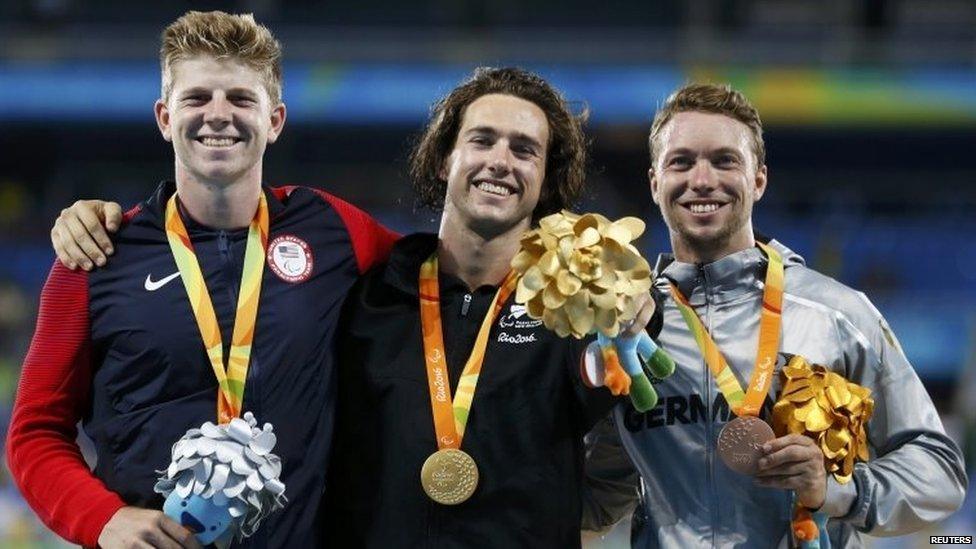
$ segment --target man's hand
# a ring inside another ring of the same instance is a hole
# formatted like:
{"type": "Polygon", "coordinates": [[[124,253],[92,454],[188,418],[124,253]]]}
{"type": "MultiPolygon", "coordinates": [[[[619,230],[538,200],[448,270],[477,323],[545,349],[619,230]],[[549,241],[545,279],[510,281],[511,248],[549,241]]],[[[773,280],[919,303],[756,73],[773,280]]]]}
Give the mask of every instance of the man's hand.
{"type": "Polygon", "coordinates": [[[104,527],[98,539],[98,546],[103,549],[130,548],[200,549],[201,545],[190,531],[178,524],[160,511],[129,507],[123,507],[116,512],[104,527]]]}
{"type": "Polygon", "coordinates": [[[795,490],[800,505],[812,509],[818,509],[824,505],[826,491],[826,476],[823,453],[813,440],[806,436],[790,434],[770,441],[763,446],[764,457],[760,459],[756,482],[761,486],[791,490],[795,490]]]}
{"type": "Polygon", "coordinates": [[[57,219],[51,233],[52,243],[58,258],[66,267],[73,270],[80,265],[86,271],[90,270],[96,265],[104,265],[107,259],[114,251],[108,232],[114,233],[120,227],[123,215],[120,204],[98,200],[78,200],[70,207],[63,210],[57,219]]]}
{"type": "Polygon", "coordinates": [[[651,298],[650,294],[640,294],[634,297],[637,313],[633,321],[628,327],[621,331],[620,335],[626,337],[635,337],[645,330],[655,312],[655,301],[651,298]]]}

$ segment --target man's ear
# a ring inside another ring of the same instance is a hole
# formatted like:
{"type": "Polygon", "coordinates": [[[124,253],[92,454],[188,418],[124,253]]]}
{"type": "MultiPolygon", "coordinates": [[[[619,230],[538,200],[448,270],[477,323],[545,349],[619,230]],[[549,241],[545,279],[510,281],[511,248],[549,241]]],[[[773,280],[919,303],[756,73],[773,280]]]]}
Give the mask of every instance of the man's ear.
{"type": "Polygon", "coordinates": [[[154,105],[154,113],[158,128],[162,136],[167,142],[171,142],[172,138],[170,122],[170,115],[167,104],[162,99],[158,99],[154,105]]]}
{"type": "Polygon", "coordinates": [[[766,190],[768,179],[767,165],[762,165],[756,172],[754,184],[754,201],[759,201],[766,190]]]}
{"type": "Polygon", "coordinates": [[[287,110],[284,103],[279,103],[271,112],[271,123],[268,134],[267,142],[270,144],[274,143],[282,132],[286,120],[287,110]]]}
{"type": "Polygon", "coordinates": [[[652,198],[655,204],[659,204],[658,195],[658,183],[653,166],[648,169],[647,175],[648,174],[649,187],[651,192],[652,198]]]}
{"type": "Polygon", "coordinates": [[[452,152],[444,158],[439,169],[437,173],[438,178],[442,181],[447,182],[450,170],[449,171],[449,166],[453,160],[454,151],[452,149],[452,152]]]}

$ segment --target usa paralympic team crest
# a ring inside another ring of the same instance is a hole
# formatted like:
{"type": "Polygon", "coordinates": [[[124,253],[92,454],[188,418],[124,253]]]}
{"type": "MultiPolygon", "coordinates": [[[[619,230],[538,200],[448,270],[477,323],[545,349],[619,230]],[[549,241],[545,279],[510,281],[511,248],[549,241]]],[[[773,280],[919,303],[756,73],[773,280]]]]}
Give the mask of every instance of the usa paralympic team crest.
{"type": "Polygon", "coordinates": [[[314,264],[311,249],[305,241],[293,235],[284,235],[275,238],[268,246],[267,261],[270,268],[279,278],[290,283],[296,283],[303,282],[310,277],[314,264]]]}

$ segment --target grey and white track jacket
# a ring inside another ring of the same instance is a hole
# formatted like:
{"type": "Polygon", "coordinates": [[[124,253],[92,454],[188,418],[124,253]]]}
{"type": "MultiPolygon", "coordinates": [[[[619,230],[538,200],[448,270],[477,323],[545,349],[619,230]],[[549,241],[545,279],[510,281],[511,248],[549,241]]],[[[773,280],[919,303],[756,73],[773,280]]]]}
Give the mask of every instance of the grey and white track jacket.
{"type": "MultiPolygon", "coordinates": [[[[758,248],[750,248],[705,265],[678,263],[662,255],[656,288],[669,297],[664,302],[660,343],[678,364],[673,376],[654,385],[661,397],[656,408],[638,414],[628,402],[618,405],[609,421],[588,436],[587,489],[583,527],[596,530],[622,517],[636,502],[636,477],[620,447],[625,449],[642,477],[646,522],[635,542],[637,548],[674,547],[789,547],[790,496],[788,491],[755,487],[752,478],[731,471],[716,457],[717,435],[731,414],[691,334],[669,294],[667,279],[673,281],[690,301],[744,387],[751,377],[758,344],[758,327],[767,259],[758,248]]],[[[856,465],[853,481],[841,486],[830,476],[823,510],[830,515],[829,528],[833,547],[861,547],[860,533],[878,536],[901,535],[945,518],[961,505],[967,483],[961,452],[946,434],[931,400],[883,317],[864,295],[806,267],[802,258],[774,240],[770,242],[783,256],[786,267],[780,353],[800,355],[872,390],[876,406],[868,427],[872,459],[856,465]]],[[[773,400],[768,396],[761,416],[769,421],[773,400]]],[[[781,359],[770,395],[779,393],[781,359]]]]}

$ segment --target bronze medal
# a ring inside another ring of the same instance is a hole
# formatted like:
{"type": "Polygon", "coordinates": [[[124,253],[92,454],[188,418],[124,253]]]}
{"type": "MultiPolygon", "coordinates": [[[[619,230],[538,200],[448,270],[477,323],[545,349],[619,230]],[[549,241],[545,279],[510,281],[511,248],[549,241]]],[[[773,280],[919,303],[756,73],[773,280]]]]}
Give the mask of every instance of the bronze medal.
{"type": "Polygon", "coordinates": [[[431,499],[444,505],[456,505],[469,499],[477,487],[479,476],[477,465],[470,455],[458,449],[446,448],[437,451],[427,458],[422,467],[421,474],[421,482],[424,490],[431,499]]]}
{"type": "Polygon", "coordinates": [[[718,440],[718,454],[727,467],[741,474],[755,475],[758,470],[758,462],[763,455],[762,445],[776,437],[773,430],[765,421],[753,416],[744,416],[733,419],[722,428],[718,440]]]}

